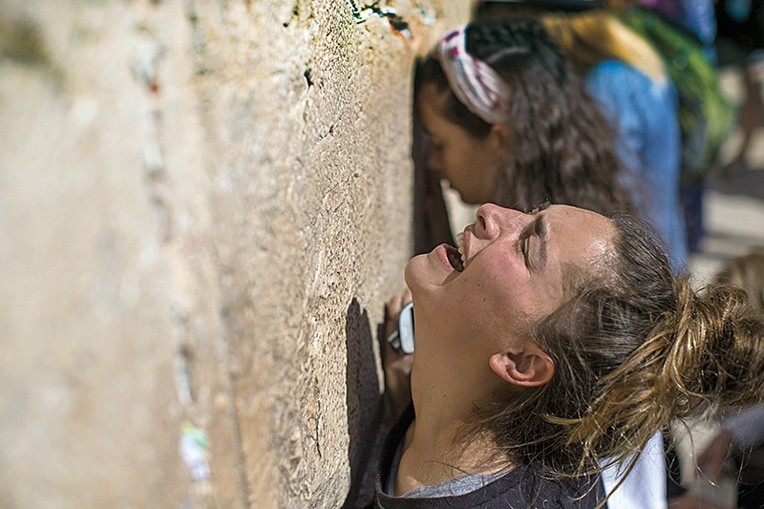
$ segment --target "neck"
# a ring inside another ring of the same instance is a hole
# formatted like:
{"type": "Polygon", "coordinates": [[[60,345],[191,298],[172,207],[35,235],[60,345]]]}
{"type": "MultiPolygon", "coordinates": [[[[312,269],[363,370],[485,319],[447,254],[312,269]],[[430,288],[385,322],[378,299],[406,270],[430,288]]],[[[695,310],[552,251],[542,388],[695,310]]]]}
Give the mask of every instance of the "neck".
{"type": "Polygon", "coordinates": [[[449,391],[449,387],[423,383],[417,378],[415,369],[412,373],[412,395],[417,418],[407,432],[395,484],[395,495],[400,495],[418,487],[431,485],[466,475],[482,473],[494,473],[508,466],[506,457],[500,452],[488,433],[484,433],[464,427],[472,420],[472,400],[461,399],[462,391],[449,391]]]}

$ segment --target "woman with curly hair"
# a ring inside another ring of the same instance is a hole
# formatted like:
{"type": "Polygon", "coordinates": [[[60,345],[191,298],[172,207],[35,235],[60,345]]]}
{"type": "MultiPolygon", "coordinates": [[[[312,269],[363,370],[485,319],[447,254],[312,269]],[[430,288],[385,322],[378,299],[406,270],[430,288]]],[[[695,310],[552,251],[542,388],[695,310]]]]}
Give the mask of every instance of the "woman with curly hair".
{"type": "Polygon", "coordinates": [[[419,64],[415,81],[418,116],[427,135],[427,168],[448,181],[466,203],[477,204],[490,201],[506,206],[529,208],[546,201],[573,205],[600,212],[632,209],[632,196],[623,184],[627,178],[614,146],[614,135],[578,76],[570,67],[555,43],[539,23],[531,20],[475,23],[459,27],[442,39],[430,56],[419,64]]]}
{"type": "MultiPolygon", "coordinates": [[[[599,212],[636,210],[657,227],[668,247],[673,269],[681,269],[686,261],[685,231],[678,205],[679,131],[676,115],[676,99],[659,57],[650,46],[614,20],[605,24],[587,23],[587,28],[602,25],[611,54],[619,48],[628,64],[614,58],[604,61],[602,48],[582,44],[573,60],[566,57],[558,44],[569,50],[566,36],[561,23],[544,22],[555,30],[553,38],[537,20],[511,19],[498,21],[479,21],[458,28],[441,40],[432,54],[419,65],[416,80],[416,103],[420,120],[428,136],[427,166],[448,181],[466,203],[494,202],[504,206],[527,208],[545,201],[574,205],[599,212]],[[580,78],[582,69],[570,66],[590,57],[595,72],[589,73],[587,83],[580,78]],[[623,115],[624,105],[606,100],[608,96],[637,101],[628,107],[633,115],[623,115]],[[635,88],[616,94],[600,93],[614,86],[635,88]],[[622,67],[639,64],[641,69],[631,68],[625,80],[622,67]],[[590,96],[589,89],[596,93],[597,102],[590,96]],[[657,108],[661,115],[648,115],[657,108]],[[609,78],[618,75],[618,84],[609,78]]],[[[438,230],[437,218],[428,225],[433,232],[438,230]]],[[[437,199],[439,188],[432,184],[431,195],[437,199]]],[[[430,201],[428,211],[438,210],[437,202],[430,201]]],[[[434,241],[448,239],[441,233],[434,241]]]]}
{"type": "MultiPolygon", "coordinates": [[[[547,12],[539,16],[541,21],[574,67],[585,79],[587,87],[618,135],[619,156],[638,173],[642,195],[638,208],[641,215],[655,225],[666,243],[672,267],[680,271],[688,261],[688,236],[681,198],[682,165],[692,160],[696,169],[704,158],[705,147],[692,141],[701,138],[683,138],[680,126],[679,96],[674,82],[669,75],[661,57],[648,41],[611,12],[599,9],[580,13],[547,12]]],[[[635,16],[641,16],[640,11],[630,11],[635,16]]]]}
{"type": "MultiPolygon", "coordinates": [[[[673,276],[665,254],[650,227],[631,216],[617,213],[608,216],[564,205],[553,205],[527,213],[487,204],[477,210],[475,223],[464,228],[456,247],[444,244],[410,260],[404,276],[413,300],[417,339],[410,376],[410,403],[389,435],[378,471],[375,506],[380,509],[417,508],[602,508],[609,502],[599,474],[608,464],[620,464],[628,471],[655,433],[675,420],[720,408],[749,406],[764,400],[764,317],[748,304],[744,290],[714,284],[699,296],[686,279],[673,276]]],[[[387,376],[398,357],[388,349],[383,356],[387,376]]]]}

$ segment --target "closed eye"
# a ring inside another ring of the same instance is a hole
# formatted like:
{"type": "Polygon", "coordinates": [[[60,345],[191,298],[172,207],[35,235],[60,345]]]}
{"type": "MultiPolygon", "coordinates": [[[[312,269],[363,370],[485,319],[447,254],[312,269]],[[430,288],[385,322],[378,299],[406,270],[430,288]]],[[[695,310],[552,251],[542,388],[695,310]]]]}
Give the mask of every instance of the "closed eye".
{"type": "Polygon", "coordinates": [[[530,269],[529,249],[530,243],[530,233],[526,230],[523,234],[520,240],[520,247],[523,257],[525,266],[530,269]]]}
{"type": "Polygon", "coordinates": [[[519,240],[526,267],[531,271],[542,269],[546,265],[548,232],[546,220],[543,214],[539,214],[535,221],[526,227],[526,229],[522,232],[519,240]],[[529,241],[534,234],[537,240],[534,256],[531,256],[530,251],[531,246],[529,241]]]}

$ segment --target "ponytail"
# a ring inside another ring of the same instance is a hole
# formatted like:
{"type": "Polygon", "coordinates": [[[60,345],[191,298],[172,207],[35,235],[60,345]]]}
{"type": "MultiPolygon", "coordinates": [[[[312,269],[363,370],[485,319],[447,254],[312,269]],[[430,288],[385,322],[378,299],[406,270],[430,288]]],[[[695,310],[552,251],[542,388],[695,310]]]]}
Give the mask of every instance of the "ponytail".
{"type": "Polygon", "coordinates": [[[669,397],[674,401],[675,412],[678,417],[686,417],[696,414],[698,410],[721,408],[739,408],[755,404],[764,398],[764,325],[761,314],[754,311],[744,290],[726,285],[711,285],[699,296],[695,294],[685,279],[679,285],[678,300],[679,307],[675,321],[675,341],[669,350],[665,367],[662,374],[669,397]]]}
{"type": "Polygon", "coordinates": [[[744,291],[734,287],[718,284],[707,287],[701,294],[694,292],[686,276],[675,283],[676,309],[665,313],[657,322],[650,336],[627,357],[622,364],[601,379],[598,394],[586,416],[577,422],[567,422],[571,427],[569,441],[586,441],[588,451],[598,448],[621,463],[635,450],[641,450],[656,430],[666,429],[672,420],[712,414],[719,410],[744,408],[764,400],[764,319],[751,306],[744,291]],[[610,434],[616,429],[630,443],[622,443],[610,434]]]}

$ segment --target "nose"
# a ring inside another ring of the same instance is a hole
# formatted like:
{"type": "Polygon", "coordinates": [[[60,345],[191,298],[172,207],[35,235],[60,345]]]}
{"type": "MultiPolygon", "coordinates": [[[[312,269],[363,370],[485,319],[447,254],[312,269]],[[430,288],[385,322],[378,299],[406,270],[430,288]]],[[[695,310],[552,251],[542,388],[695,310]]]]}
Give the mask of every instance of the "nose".
{"type": "Polygon", "coordinates": [[[532,217],[522,212],[512,209],[504,208],[491,203],[487,203],[480,206],[476,213],[476,224],[485,237],[493,240],[504,233],[518,234],[532,217]]]}

